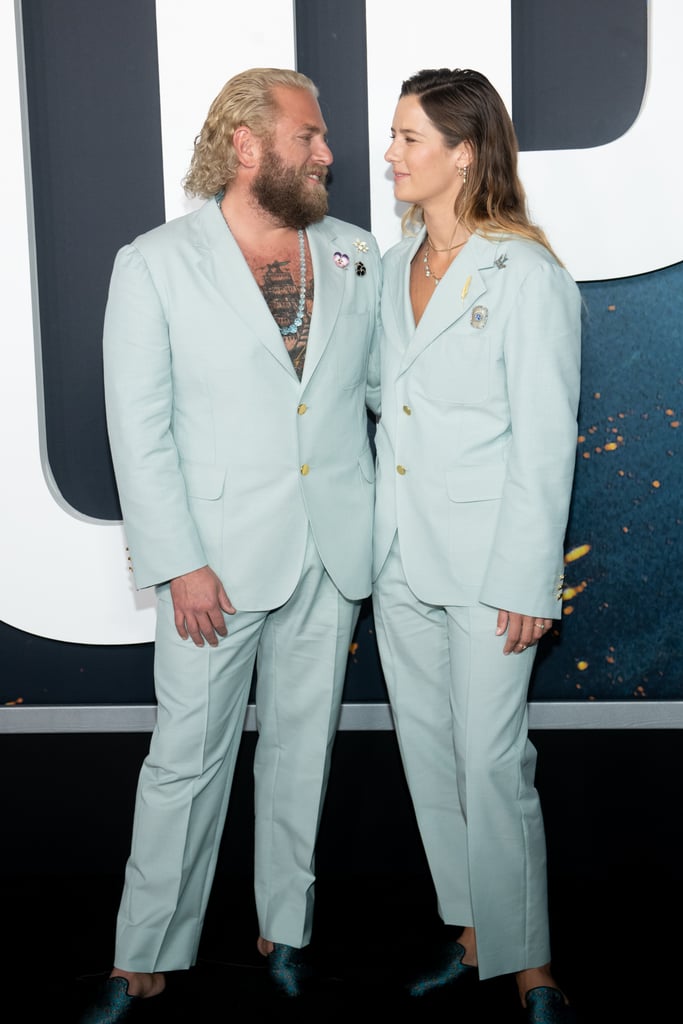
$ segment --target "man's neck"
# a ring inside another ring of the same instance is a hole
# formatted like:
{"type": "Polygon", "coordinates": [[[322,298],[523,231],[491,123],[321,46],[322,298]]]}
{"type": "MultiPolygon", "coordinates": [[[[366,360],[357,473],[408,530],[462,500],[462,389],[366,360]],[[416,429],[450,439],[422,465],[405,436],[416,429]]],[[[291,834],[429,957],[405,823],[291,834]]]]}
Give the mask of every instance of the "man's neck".
{"type": "Polygon", "coordinates": [[[284,226],[273,216],[256,203],[253,197],[240,195],[230,190],[224,196],[220,205],[221,211],[233,235],[240,246],[263,248],[270,247],[279,247],[289,242],[296,233],[295,229],[284,226]]]}

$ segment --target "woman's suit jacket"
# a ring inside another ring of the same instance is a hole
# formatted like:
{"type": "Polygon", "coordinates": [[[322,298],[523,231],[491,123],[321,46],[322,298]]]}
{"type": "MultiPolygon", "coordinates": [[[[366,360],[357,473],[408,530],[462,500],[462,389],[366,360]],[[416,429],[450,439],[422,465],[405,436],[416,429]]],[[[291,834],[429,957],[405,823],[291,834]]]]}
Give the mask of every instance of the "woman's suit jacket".
{"type": "Polygon", "coordinates": [[[403,240],[385,254],[381,344],[382,411],[376,434],[378,465],[375,526],[374,578],[379,574],[397,528],[405,573],[410,587],[421,601],[442,605],[485,604],[517,613],[559,618],[563,578],[563,546],[575,463],[580,375],[580,295],[576,284],[541,245],[521,239],[490,241],[474,234],[443,277],[415,328],[409,293],[410,262],[425,234],[403,240]]]}
{"type": "Polygon", "coordinates": [[[250,271],[214,200],[198,210],[140,236],[116,255],[105,318],[104,363],[107,418],[117,482],[137,587],[160,584],[208,563],[217,572],[237,609],[263,610],[279,606],[288,598],[299,578],[309,524],[323,563],[344,596],[355,601],[370,593],[374,463],[368,439],[366,399],[376,404],[378,359],[376,347],[382,260],[372,235],[331,217],[306,229],[314,268],[315,294],[303,379],[299,382],[279,330],[250,271]],[[339,252],[349,257],[346,267],[334,259],[339,252]]]}

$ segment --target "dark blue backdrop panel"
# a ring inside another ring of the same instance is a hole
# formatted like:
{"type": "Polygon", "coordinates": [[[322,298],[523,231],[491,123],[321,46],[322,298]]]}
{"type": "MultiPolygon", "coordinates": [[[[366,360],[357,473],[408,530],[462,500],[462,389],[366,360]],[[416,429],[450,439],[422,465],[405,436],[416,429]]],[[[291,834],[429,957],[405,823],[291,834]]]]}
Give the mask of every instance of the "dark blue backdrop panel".
{"type": "Polygon", "coordinates": [[[584,304],[582,391],[576,483],[566,549],[576,556],[567,562],[562,638],[548,659],[540,662],[532,695],[539,699],[662,700],[683,698],[683,635],[680,622],[680,572],[683,561],[683,333],[682,321],[683,269],[683,262],[664,270],[617,281],[581,284],[584,304]]]}
{"type": "Polygon", "coordinates": [[[590,0],[512,0],[512,104],[516,131],[521,149],[526,151],[588,148],[606,144],[618,138],[631,126],[641,108],[647,73],[647,0],[604,0],[598,4],[590,0]]]}
{"type": "Polygon", "coordinates": [[[24,0],[22,9],[35,226],[47,449],[53,476],[64,499],[80,512],[98,518],[119,519],[120,513],[107,442],[103,400],[101,345],[103,311],[115,252],[122,244],[164,220],[164,207],[155,0],[24,0]]]}
{"type": "Polygon", "coordinates": [[[334,157],[330,178],[330,210],[335,216],[371,230],[370,211],[366,24],[365,0],[347,0],[343,4],[322,0],[312,4],[309,0],[296,0],[296,35],[297,69],[313,78],[320,90],[320,106],[329,130],[329,141],[334,157]]]}

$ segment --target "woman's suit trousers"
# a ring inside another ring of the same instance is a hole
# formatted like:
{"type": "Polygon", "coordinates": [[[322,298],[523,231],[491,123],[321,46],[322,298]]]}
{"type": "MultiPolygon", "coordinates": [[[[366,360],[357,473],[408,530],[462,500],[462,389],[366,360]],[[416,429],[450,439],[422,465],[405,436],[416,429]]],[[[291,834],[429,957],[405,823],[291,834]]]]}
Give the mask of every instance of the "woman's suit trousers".
{"type": "Polygon", "coordinates": [[[495,636],[497,610],[480,604],[473,607],[443,607],[422,602],[409,588],[403,570],[397,536],[376,583],[373,598],[378,642],[400,750],[418,824],[437,895],[439,912],[445,924],[476,927],[480,979],[544,964],[550,960],[548,925],[545,838],[539,797],[534,785],[536,752],[527,734],[527,690],[536,647],[519,654],[503,655],[504,637],[495,636]]]}

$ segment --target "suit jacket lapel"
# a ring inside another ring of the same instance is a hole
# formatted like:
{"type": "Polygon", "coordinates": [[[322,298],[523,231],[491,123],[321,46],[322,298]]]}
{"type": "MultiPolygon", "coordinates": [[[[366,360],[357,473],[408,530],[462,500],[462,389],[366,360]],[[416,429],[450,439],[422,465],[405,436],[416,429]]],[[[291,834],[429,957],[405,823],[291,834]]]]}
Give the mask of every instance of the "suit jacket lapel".
{"type": "Polygon", "coordinates": [[[336,235],[328,222],[323,221],[312,225],[306,230],[313,267],[314,289],[313,311],[311,320],[302,380],[304,384],[310,379],[330,340],[339,314],[345,290],[347,275],[354,273],[350,252],[350,262],[346,268],[337,267],[333,261],[334,254],[337,248],[336,235]]]}
{"type": "MultiPolygon", "coordinates": [[[[426,348],[447,329],[463,317],[471,314],[473,308],[486,290],[486,282],[480,270],[492,264],[496,245],[474,234],[435,290],[406,348],[399,372],[403,373],[426,348]]],[[[403,293],[400,304],[396,308],[401,309],[412,319],[412,310],[409,293],[409,279],[410,267],[408,263],[402,278],[403,293]]],[[[414,254],[424,236],[424,232],[411,250],[414,254]]]]}
{"type": "Polygon", "coordinates": [[[296,377],[291,358],[287,351],[282,337],[259,288],[245,260],[214,199],[208,201],[198,212],[196,243],[198,255],[198,269],[212,284],[237,317],[241,319],[249,333],[254,334],[290,375],[296,377]]]}

